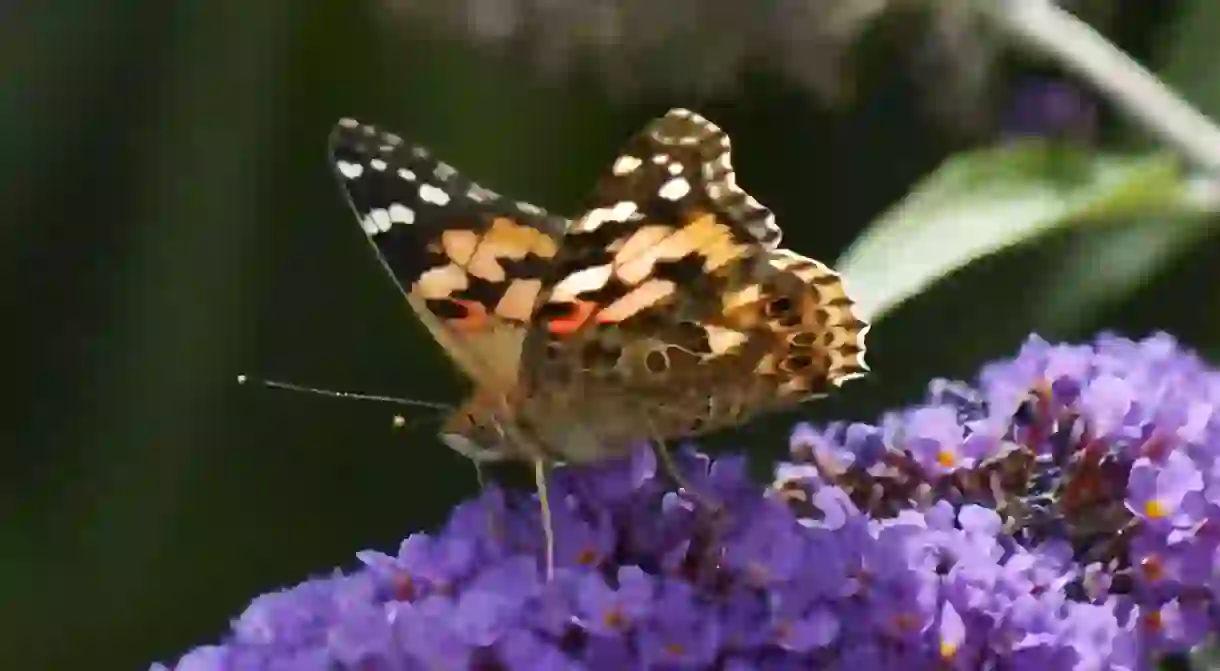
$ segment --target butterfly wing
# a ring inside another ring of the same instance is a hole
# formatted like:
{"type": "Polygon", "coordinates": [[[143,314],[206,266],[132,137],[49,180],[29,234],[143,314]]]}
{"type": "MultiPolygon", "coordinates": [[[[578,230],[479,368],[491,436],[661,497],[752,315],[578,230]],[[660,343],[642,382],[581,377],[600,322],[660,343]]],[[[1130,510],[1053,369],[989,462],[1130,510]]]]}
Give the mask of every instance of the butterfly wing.
{"type": "Polygon", "coordinates": [[[637,438],[643,421],[660,437],[684,435],[744,420],[759,411],[805,399],[863,370],[863,323],[856,319],[838,277],[825,266],[778,247],[781,235],[771,213],[736,184],[728,135],[706,119],[685,110],[672,110],[636,135],[598,183],[583,214],[572,223],[547,276],[523,351],[526,384],[536,395],[563,393],[585,400],[589,423],[617,414],[622,427],[603,426],[600,430],[609,440],[637,438]]]}
{"type": "Polygon", "coordinates": [[[506,389],[516,382],[522,341],[546,273],[569,221],[529,204],[506,199],[457,173],[453,168],[433,158],[424,148],[405,144],[400,137],[348,119],[338,122],[330,137],[330,160],[362,227],[381,262],[427,328],[461,369],[485,388],[506,389]]]}
{"type": "Polygon", "coordinates": [[[667,415],[668,425],[676,435],[690,435],[742,423],[759,414],[785,409],[822,396],[851,379],[864,375],[868,369],[864,359],[868,325],[855,315],[854,306],[840,277],[823,263],[783,248],[767,252],[741,285],[722,302],[719,320],[732,325],[744,344],[721,359],[709,362],[712,369],[728,368],[738,373],[722,382],[714,375],[707,391],[708,407],[692,416],[667,415]]]}

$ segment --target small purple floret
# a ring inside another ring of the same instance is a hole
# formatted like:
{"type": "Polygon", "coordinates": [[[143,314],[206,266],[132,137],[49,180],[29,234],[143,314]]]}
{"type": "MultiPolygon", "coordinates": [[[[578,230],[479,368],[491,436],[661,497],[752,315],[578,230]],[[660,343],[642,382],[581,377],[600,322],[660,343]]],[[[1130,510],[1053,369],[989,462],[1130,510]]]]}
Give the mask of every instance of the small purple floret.
{"type": "Polygon", "coordinates": [[[1054,345],[1032,337],[1015,359],[986,366],[976,385],[935,380],[923,405],[888,414],[877,424],[800,425],[792,435],[792,461],[776,466],[776,481],[766,490],[749,482],[742,456],[712,460],[687,448],[675,456],[699,497],[673,491],[649,451],[593,467],[560,469],[551,482],[558,570],[552,583],[542,576],[542,539],[537,499],[493,489],[456,509],[441,532],[413,534],[395,552],[361,551],[359,568],[258,597],[236,620],[220,645],[200,647],[159,671],[501,669],[513,670],[714,669],[1143,669],[1161,653],[1189,651],[1220,628],[1220,573],[1214,569],[1220,541],[1220,375],[1164,334],[1138,342],[1105,335],[1090,345],[1054,345]],[[700,505],[695,498],[721,503],[720,515],[700,505]]]}

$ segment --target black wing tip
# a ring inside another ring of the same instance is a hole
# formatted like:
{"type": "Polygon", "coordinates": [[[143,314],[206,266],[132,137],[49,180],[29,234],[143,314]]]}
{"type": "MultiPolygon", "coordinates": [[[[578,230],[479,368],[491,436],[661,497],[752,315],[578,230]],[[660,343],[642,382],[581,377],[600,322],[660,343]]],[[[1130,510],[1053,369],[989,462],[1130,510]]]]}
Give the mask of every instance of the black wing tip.
{"type": "Polygon", "coordinates": [[[379,127],[374,124],[366,124],[353,117],[343,117],[334,123],[332,130],[332,136],[357,137],[374,137],[383,134],[379,127]]]}
{"type": "Polygon", "coordinates": [[[336,150],[345,150],[363,154],[372,154],[379,146],[382,151],[395,149],[404,144],[403,139],[398,135],[382,130],[377,125],[363,123],[352,117],[342,117],[333,126],[329,138],[328,145],[333,155],[336,150]]]}
{"type": "Polygon", "coordinates": [[[649,140],[664,145],[687,147],[696,152],[701,165],[699,174],[706,181],[704,192],[711,201],[744,228],[751,238],[769,250],[778,249],[782,241],[783,233],[775,219],[774,212],[756,199],[737,183],[737,174],[732,162],[732,149],[729,134],[715,123],[698,113],[686,108],[675,107],[651,122],[643,131],[649,140]]]}
{"type": "Polygon", "coordinates": [[[332,127],[328,142],[328,146],[332,147],[348,145],[364,136],[362,129],[366,128],[373,129],[373,126],[364,125],[354,118],[345,117],[338,120],[332,127]]]}
{"type": "Polygon", "coordinates": [[[709,125],[715,127],[715,124],[702,115],[688,108],[676,107],[670,109],[658,119],[680,120],[698,125],[709,125]]]}
{"type": "Polygon", "coordinates": [[[647,127],[654,132],[664,135],[678,136],[684,134],[689,134],[703,141],[712,141],[718,146],[723,145],[727,150],[727,133],[718,125],[704,116],[687,108],[672,108],[663,115],[654,119],[647,127]]]}

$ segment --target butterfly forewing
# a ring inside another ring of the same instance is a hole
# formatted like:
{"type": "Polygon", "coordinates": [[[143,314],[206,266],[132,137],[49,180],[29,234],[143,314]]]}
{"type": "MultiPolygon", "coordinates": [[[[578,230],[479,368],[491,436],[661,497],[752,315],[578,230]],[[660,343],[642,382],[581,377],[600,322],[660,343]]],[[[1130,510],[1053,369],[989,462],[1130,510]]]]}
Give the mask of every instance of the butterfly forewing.
{"type": "Polygon", "coordinates": [[[566,365],[555,351],[579,346],[597,333],[599,325],[610,325],[638,333],[650,333],[654,325],[648,319],[663,310],[682,311],[685,317],[700,317],[723,290],[726,276],[739,270],[739,262],[774,246],[781,237],[771,214],[737,186],[731,167],[728,137],[717,126],[686,110],[673,110],[635,135],[595,186],[583,212],[571,226],[549,272],[525,355],[535,361],[549,346],[551,367],[566,365]]]}
{"type": "Polygon", "coordinates": [[[598,181],[584,205],[584,214],[573,229],[574,235],[593,232],[603,227],[613,231],[642,221],[656,223],[676,223],[694,210],[712,215],[732,230],[735,238],[760,244],[769,249],[777,248],[782,236],[771,212],[738,186],[731,161],[731,143],[726,133],[713,123],[687,110],[675,109],[652,122],[630,139],[610,168],[598,181]],[[629,211],[635,216],[620,216],[629,211]]]}
{"type": "Polygon", "coordinates": [[[330,138],[330,159],[359,222],[382,262],[429,330],[467,374],[485,386],[511,385],[516,376],[523,333],[568,221],[530,204],[507,199],[471,181],[421,147],[409,145],[399,137],[349,119],[338,122],[330,138]]]}
{"type": "Polygon", "coordinates": [[[586,210],[574,220],[551,267],[525,346],[523,369],[531,391],[542,397],[575,397],[586,402],[564,401],[613,444],[634,437],[669,438],[736,423],[763,410],[804,400],[863,370],[863,323],[854,317],[838,277],[822,264],[778,248],[780,233],[771,213],[736,184],[727,135],[711,122],[686,110],[673,110],[634,136],[596,185],[586,210]]]}

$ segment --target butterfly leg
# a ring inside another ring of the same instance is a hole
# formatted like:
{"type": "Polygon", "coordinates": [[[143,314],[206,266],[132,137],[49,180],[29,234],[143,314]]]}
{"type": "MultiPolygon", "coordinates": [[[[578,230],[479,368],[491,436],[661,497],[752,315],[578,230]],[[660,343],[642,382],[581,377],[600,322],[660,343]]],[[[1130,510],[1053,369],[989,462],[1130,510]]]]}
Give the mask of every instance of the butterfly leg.
{"type": "MultiPolygon", "coordinates": [[[[489,507],[487,520],[489,536],[496,542],[505,542],[505,528],[504,511],[501,506],[502,500],[497,500],[489,507]]],[[[486,493],[489,483],[484,464],[477,460],[471,458],[471,462],[475,469],[477,481],[481,495],[486,493]]]]}
{"type": "Polygon", "coordinates": [[[487,481],[486,474],[482,465],[481,462],[472,459],[471,462],[475,469],[477,482],[481,492],[485,490],[487,486],[487,481]]]}
{"type": "Polygon", "coordinates": [[[545,461],[541,459],[535,459],[535,482],[539,497],[542,522],[545,538],[546,566],[546,575],[548,583],[553,579],[555,566],[555,541],[553,524],[546,480],[547,470],[545,461]]]}
{"type": "Polygon", "coordinates": [[[660,439],[655,439],[650,442],[668,477],[676,483],[678,487],[694,499],[697,504],[716,516],[721,512],[720,504],[711,500],[694,487],[682,473],[665,441],[660,439]]]}

